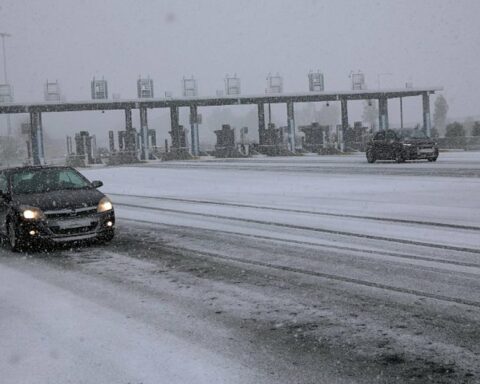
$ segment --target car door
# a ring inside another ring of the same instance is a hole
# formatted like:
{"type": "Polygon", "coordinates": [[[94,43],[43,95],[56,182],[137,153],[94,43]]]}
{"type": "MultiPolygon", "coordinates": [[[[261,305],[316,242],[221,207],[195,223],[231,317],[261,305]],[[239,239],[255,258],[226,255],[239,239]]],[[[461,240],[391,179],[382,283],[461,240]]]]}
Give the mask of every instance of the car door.
{"type": "Polygon", "coordinates": [[[375,156],[378,159],[384,159],[385,143],[385,131],[381,131],[376,133],[373,139],[373,148],[375,156]]]}
{"type": "Polygon", "coordinates": [[[384,149],[385,153],[385,158],[389,159],[393,159],[395,158],[398,144],[398,139],[394,131],[392,130],[387,130],[385,133],[385,145],[384,149]]]}
{"type": "Polygon", "coordinates": [[[2,194],[0,196],[0,233],[6,234],[6,227],[5,225],[7,212],[8,210],[8,202],[5,198],[5,194],[8,193],[8,181],[7,176],[4,172],[0,172],[0,191],[2,191],[2,194]]]}

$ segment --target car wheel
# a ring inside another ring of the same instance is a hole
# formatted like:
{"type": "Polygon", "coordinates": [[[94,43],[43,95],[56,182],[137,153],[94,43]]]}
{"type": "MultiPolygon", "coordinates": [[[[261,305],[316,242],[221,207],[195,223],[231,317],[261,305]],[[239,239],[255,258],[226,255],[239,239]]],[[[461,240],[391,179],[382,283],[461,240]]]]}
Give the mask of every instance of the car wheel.
{"type": "Polygon", "coordinates": [[[22,244],[17,235],[17,231],[16,226],[13,220],[8,221],[8,239],[10,247],[13,252],[17,252],[21,251],[22,247],[22,244]]]}
{"type": "Polygon", "coordinates": [[[428,161],[431,162],[435,162],[437,159],[437,157],[432,157],[434,158],[428,158],[428,161]]]}
{"type": "Polygon", "coordinates": [[[405,159],[402,152],[400,151],[398,151],[395,156],[395,160],[397,163],[401,163],[405,162],[405,159]]]}
{"type": "Polygon", "coordinates": [[[113,231],[108,231],[102,234],[98,237],[98,240],[102,243],[108,243],[112,241],[114,237],[114,231],[112,230],[113,231]]]}
{"type": "Polygon", "coordinates": [[[377,160],[376,159],[375,155],[372,150],[367,150],[366,155],[368,163],[373,163],[377,160]]]}

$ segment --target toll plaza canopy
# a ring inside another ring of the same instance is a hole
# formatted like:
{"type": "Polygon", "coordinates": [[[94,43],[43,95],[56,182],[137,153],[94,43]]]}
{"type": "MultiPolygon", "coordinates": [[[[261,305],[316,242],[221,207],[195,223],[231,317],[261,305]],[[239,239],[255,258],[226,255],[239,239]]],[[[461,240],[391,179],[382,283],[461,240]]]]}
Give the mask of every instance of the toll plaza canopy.
{"type": "Polygon", "coordinates": [[[172,143],[180,147],[181,126],[179,122],[179,107],[190,107],[191,141],[191,153],[196,157],[199,153],[199,124],[198,107],[236,105],[256,105],[258,110],[258,119],[259,141],[260,146],[269,144],[265,141],[266,135],[264,104],[283,103],[287,106],[288,147],[291,152],[296,152],[295,131],[294,104],[308,102],[330,102],[339,101],[341,105],[341,111],[342,143],[344,133],[348,127],[348,101],[377,99],[379,104],[379,129],[388,129],[388,99],[409,97],[414,96],[421,96],[423,107],[423,124],[425,132],[430,136],[430,108],[429,95],[442,90],[442,86],[417,88],[362,90],[331,92],[284,93],[255,95],[231,95],[212,97],[200,97],[196,96],[176,98],[171,97],[159,98],[143,98],[127,100],[113,99],[100,99],[68,102],[48,101],[33,103],[0,103],[0,114],[30,113],[30,139],[33,164],[43,164],[45,160],[43,140],[42,113],[84,111],[125,110],[125,150],[129,153],[136,153],[137,149],[136,133],[132,123],[132,109],[140,109],[140,132],[142,139],[139,141],[143,158],[148,160],[148,127],[147,110],[155,108],[170,108],[172,143]]]}
{"type": "Polygon", "coordinates": [[[350,91],[328,92],[311,92],[253,95],[233,95],[210,97],[183,97],[175,98],[171,97],[159,98],[115,100],[108,100],[66,101],[61,102],[55,101],[34,102],[24,103],[16,102],[0,104],[0,114],[39,112],[57,112],[99,110],[117,110],[126,109],[149,108],[188,107],[193,105],[200,106],[241,105],[272,103],[287,103],[353,100],[378,99],[385,99],[418,96],[435,93],[437,91],[442,91],[443,87],[422,87],[418,88],[384,89],[350,91]]]}

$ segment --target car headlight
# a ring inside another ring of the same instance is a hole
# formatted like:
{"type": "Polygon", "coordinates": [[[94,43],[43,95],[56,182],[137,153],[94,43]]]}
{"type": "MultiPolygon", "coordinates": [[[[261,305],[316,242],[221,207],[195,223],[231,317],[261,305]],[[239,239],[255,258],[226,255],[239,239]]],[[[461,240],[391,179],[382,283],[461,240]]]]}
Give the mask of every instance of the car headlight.
{"type": "Polygon", "coordinates": [[[31,220],[35,220],[44,219],[45,217],[43,211],[37,207],[21,206],[20,208],[20,212],[21,216],[25,219],[31,220]]]}
{"type": "Polygon", "coordinates": [[[413,145],[408,143],[403,143],[403,146],[407,147],[411,147],[413,145]]]}
{"type": "Polygon", "coordinates": [[[111,201],[108,197],[106,197],[106,196],[102,198],[98,204],[97,208],[97,212],[102,213],[100,212],[105,212],[113,209],[113,205],[111,201]]]}

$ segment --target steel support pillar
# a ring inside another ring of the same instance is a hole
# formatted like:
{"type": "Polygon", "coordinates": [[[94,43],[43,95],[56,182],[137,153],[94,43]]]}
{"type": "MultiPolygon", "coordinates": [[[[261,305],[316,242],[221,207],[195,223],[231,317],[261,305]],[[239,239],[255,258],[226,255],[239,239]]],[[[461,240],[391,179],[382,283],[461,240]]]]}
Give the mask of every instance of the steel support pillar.
{"type": "Polygon", "coordinates": [[[40,112],[30,112],[31,139],[33,165],[41,165],[45,164],[44,152],[43,137],[42,120],[40,112]]]}
{"type": "Polygon", "coordinates": [[[399,98],[400,102],[400,127],[403,131],[404,126],[403,123],[403,98],[401,97],[399,98]]]}
{"type": "Polygon", "coordinates": [[[291,152],[295,152],[296,148],[295,139],[295,128],[294,107],[294,103],[292,102],[287,102],[287,109],[288,131],[288,141],[289,149],[291,152]]]}
{"type": "Polygon", "coordinates": [[[346,98],[342,98],[341,101],[341,128],[340,147],[340,151],[344,153],[345,147],[345,140],[346,132],[349,126],[348,115],[348,103],[346,98]]]}
{"type": "Polygon", "coordinates": [[[170,109],[171,129],[172,143],[171,148],[174,148],[179,149],[180,147],[180,141],[179,136],[180,138],[179,127],[179,108],[175,106],[171,106],[170,109]]]}
{"type": "Polygon", "coordinates": [[[199,154],[199,140],[198,117],[198,110],[196,105],[191,105],[190,108],[190,115],[191,137],[191,151],[193,156],[198,156],[199,154]]]}
{"type": "Polygon", "coordinates": [[[423,102],[423,127],[424,131],[429,138],[431,135],[431,129],[430,108],[430,102],[429,95],[426,91],[422,96],[423,102]]]}
{"type": "Polygon", "coordinates": [[[126,108],[125,111],[125,126],[126,130],[125,135],[125,150],[131,154],[132,156],[135,155],[136,151],[136,137],[135,133],[133,129],[132,118],[132,112],[130,108],[126,108]]]}
{"type": "Polygon", "coordinates": [[[132,118],[132,112],[130,108],[126,108],[125,111],[125,125],[126,131],[133,129],[132,118]]]}
{"type": "Polygon", "coordinates": [[[145,107],[141,107],[140,110],[140,120],[141,142],[141,159],[144,160],[149,160],[149,150],[148,129],[147,108],[145,107]]]}
{"type": "Polygon", "coordinates": [[[264,105],[263,103],[259,103],[258,105],[257,103],[258,115],[258,124],[259,140],[259,144],[264,146],[265,142],[265,138],[266,134],[265,129],[265,112],[264,105]]]}
{"type": "Polygon", "coordinates": [[[115,150],[114,135],[114,133],[113,131],[109,131],[109,150],[112,154],[115,150]]]}
{"type": "Polygon", "coordinates": [[[38,119],[39,123],[38,127],[39,135],[39,142],[40,154],[40,158],[41,164],[45,164],[45,158],[44,145],[43,130],[42,115],[39,111],[38,114],[38,119]]]}
{"type": "Polygon", "coordinates": [[[388,116],[388,99],[385,97],[381,97],[383,98],[379,98],[379,130],[384,130],[388,129],[389,125],[388,116]]]}

